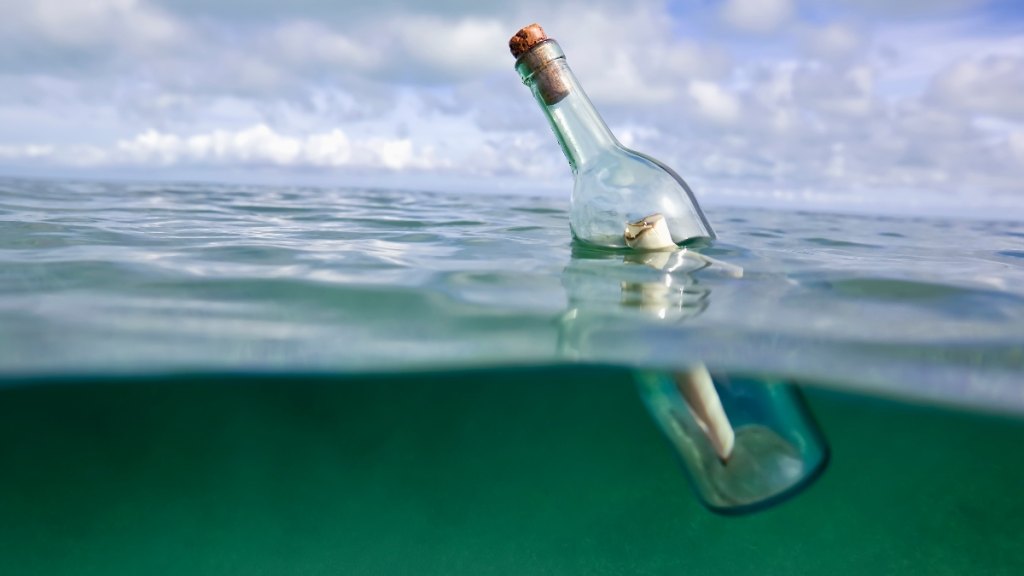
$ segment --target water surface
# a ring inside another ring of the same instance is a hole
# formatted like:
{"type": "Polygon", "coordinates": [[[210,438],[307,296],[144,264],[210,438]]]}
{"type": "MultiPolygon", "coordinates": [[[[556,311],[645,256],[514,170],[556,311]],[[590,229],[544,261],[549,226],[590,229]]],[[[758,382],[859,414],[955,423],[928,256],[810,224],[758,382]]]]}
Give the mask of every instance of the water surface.
{"type": "Polygon", "coordinates": [[[88,183],[0,180],[0,371],[7,374],[151,373],[172,370],[381,371],[531,364],[597,363],[631,367],[682,368],[701,361],[719,370],[781,374],[872,393],[1013,411],[1024,411],[1024,223],[841,215],[716,207],[706,211],[721,240],[703,254],[743,269],[742,277],[690,258],[667,264],[572,245],[567,228],[566,202],[560,199],[353,189],[88,183]]]}
{"type": "Polygon", "coordinates": [[[793,213],[720,207],[706,210],[722,241],[699,253],[643,255],[589,249],[569,242],[565,203],[554,199],[368,190],[194,185],[137,185],[4,180],[0,182],[0,515],[0,574],[155,574],[1020,574],[1024,569],[1020,447],[1024,439],[1024,223],[793,213]],[[638,369],[684,369],[699,363],[758,382],[792,381],[803,388],[832,458],[828,470],[792,499],[744,517],[726,517],[704,510],[636,389],[638,369]],[[947,405],[928,409],[875,396],[947,405]]]}

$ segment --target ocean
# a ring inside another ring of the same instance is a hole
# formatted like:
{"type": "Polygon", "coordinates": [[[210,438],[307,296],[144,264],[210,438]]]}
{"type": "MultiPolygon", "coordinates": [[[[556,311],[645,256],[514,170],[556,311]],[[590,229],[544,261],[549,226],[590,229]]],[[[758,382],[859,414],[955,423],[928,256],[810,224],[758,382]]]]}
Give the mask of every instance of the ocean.
{"type": "Polygon", "coordinates": [[[657,255],[593,249],[571,242],[565,198],[362,189],[192,184],[140,184],[0,179],[0,516],[0,572],[12,574],[643,573],[1021,573],[1024,462],[1016,455],[1024,438],[1024,222],[839,214],[707,205],[706,212],[720,239],[711,247],[657,255]],[[724,381],[794,391],[800,414],[826,447],[807,485],[784,500],[741,516],[722,514],[701,495],[684,447],[642,392],[644,375],[683,374],[698,367],[713,374],[727,412],[737,405],[724,381]]]}

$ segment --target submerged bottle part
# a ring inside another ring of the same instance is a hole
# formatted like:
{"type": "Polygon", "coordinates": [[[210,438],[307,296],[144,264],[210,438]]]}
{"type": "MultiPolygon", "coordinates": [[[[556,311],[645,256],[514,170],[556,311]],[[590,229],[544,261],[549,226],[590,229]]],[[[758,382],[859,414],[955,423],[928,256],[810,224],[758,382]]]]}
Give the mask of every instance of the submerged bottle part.
{"type": "Polygon", "coordinates": [[[608,247],[629,247],[640,250],[665,250],[696,241],[714,239],[715,235],[687,184],[676,173],[656,159],[626,148],[617,141],[586,95],[569,67],[557,42],[547,37],[539,26],[534,24],[519,31],[510,42],[517,72],[543,109],[575,176],[570,219],[571,230],[575,238],[589,244],[608,247]]]}
{"type": "Polygon", "coordinates": [[[704,504],[714,511],[731,514],[759,510],[799,493],[820,475],[828,462],[828,448],[824,438],[796,388],[786,383],[735,377],[712,376],[702,364],[683,372],[672,374],[661,372],[639,372],[637,378],[641,394],[650,412],[682,459],[693,487],[704,504]]]}

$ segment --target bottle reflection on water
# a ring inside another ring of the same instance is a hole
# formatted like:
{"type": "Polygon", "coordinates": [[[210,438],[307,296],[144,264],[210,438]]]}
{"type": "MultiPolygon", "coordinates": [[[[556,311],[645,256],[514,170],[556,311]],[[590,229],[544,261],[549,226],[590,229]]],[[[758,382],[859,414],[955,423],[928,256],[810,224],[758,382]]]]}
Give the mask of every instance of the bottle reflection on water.
{"type": "MultiPolygon", "coordinates": [[[[711,304],[711,291],[696,280],[694,273],[705,270],[729,277],[741,277],[742,269],[685,249],[669,252],[609,252],[574,245],[573,259],[562,275],[571,308],[562,317],[560,352],[576,360],[605,362],[634,361],[645,353],[673,354],[673,364],[690,362],[691,367],[684,371],[637,371],[637,384],[648,409],[682,459],[697,495],[710,509],[725,513],[739,513],[760,509],[796,493],[816,477],[827,463],[827,446],[795,386],[758,379],[712,375],[698,358],[686,358],[687,350],[666,350],[657,337],[662,327],[686,321],[702,313],[711,304]]],[[[649,357],[650,365],[657,365],[659,358],[649,357]]]]}
{"type": "Polygon", "coordinates": [[[698,282],[691,273],[708,266],[707,261],[695,252],[684,250],[673,252],[614,252],[590,248],[581,244],[573,244],[573,259],[562,273],[562,283],[567,292],[569,308],[562,316],[559,337],[559,351],[561,356],[574,359],[609,361],[614,359],[616,353],[628,354],[651,348],[651,342],[642,340],[645,329],[654,323],[666,325],[699,315],[708,305],[710,291],[698,282]]]}
{"type": "Polygon", "coordinates": [[[742,269],[687,249],[671,251],[625,252],[597,249],[575,242],[572,248],[572,260],[562,273],[562,284],[568,296],[568,310],[562,316],[560,331],[560,353],[563,357],[607,361],[615,359],[617,353],[623,353],[622,359],[644,359],[643,350],[657,350],[657,338],[645,338],[653,327],[666,327],[701,314],[710,304],[710,290],[698,281],[694,274],[706,269],[718,275],[733,278],[742,277],[742,269]]]}
{"type": "Polygon", "coordinates": [[[673,319],[680,320],[686,317],[699,315],[707,306],[709,291],[696,283],[691,273],[703,267],[705,263],[695,257],[696,253],[684,250],[673,252],[631,252],[623,255],[623,262],[630,264],[642,264],[662,272],[650,281],[623,281],[620,285],[621,292],[620,301],[624,307],[637,309],[652,313],[661,320],[673,319]]]}

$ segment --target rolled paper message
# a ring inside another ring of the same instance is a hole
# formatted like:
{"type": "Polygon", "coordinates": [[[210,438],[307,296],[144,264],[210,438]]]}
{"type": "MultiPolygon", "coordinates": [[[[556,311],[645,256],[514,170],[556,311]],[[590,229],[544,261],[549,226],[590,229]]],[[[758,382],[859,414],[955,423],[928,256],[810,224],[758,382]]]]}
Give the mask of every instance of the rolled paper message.
{"type": "Polygon", "coordinates": [[[625,243],[631,248],[639,250],[673,250],[677,248],[672,238],[666,220],[662,214],[653,214],[634,222],[628,223],[624,232],[625,243]]]}
{"type": "Polygon", "coordinates": [[[704,432],[716,453],[723,462],[729,461],[735,442],[735,432],[724,410],[712,379],[706,367],[700,364],[687,371],[674,374],[677,387],[687,403],[695,420],[704,432]]]}

